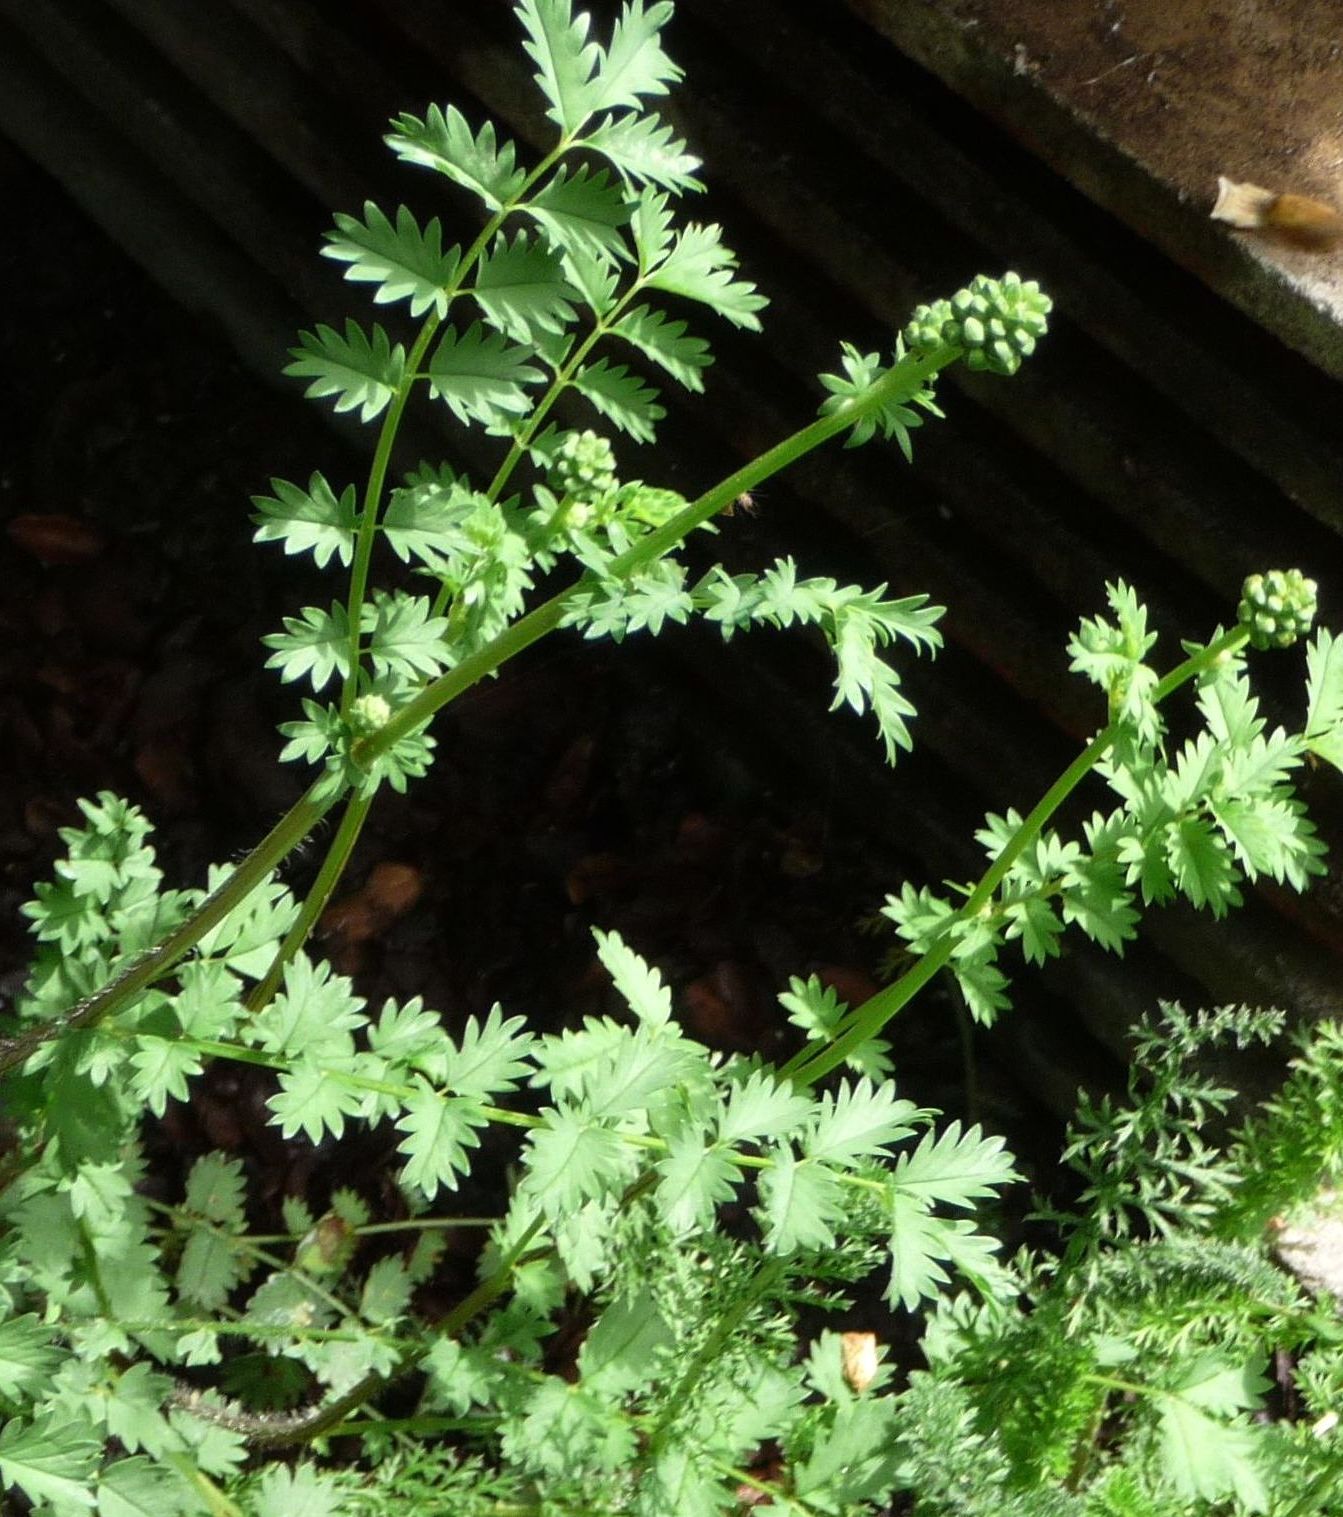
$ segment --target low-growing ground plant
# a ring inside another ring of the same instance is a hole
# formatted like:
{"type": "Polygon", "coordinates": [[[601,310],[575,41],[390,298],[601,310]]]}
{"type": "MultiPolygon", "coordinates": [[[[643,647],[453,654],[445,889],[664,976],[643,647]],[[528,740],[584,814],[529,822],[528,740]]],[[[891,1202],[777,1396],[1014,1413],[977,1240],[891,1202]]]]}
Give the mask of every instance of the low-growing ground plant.
{"type": "Polygon", "coordinates": [[[976,1212],[1019,1178],[1001,1140],[921,1108],[899,1091],[882,1028],[944,968],[985,1024],[1009,1007],[1009,961],[1046,962],[1069,929],[1121,952],[1145,907],[1181,898],[1222,917],[1260,876],[1301,890],[1325,852],[1291,783],[1306,755],[1343,762],[1343,652],[1326,631],[1308,643],[1305,711],[1295,731],[1268,726],[1251,681],[1252,656],[1310,631],[1316,588],[1295,569],[1251,575],[1235,618],[1160,674],[1142,600],[1121,582],[1070,642],[1073,669],[1104,692],[1104,723],[1032,809],[985,819],[983,876],[940,892],[907,885],[887,902],[905,972],[852,1010],[814,979],[793,979],[779,1001],[808,1041],[785,1066],[714,1052],[684,1033],[662,976],[614,933],[596,933],[597,953],[628,1012],[543,1035],[501,1006],[452,1029],[418,999],[374,1007],[306,945],[381,788],[411,785],[433,762],[433,715],[532,643],[560,629],[616,640],[702,617],[728,638],[755,628],[811,627],[835,655],[835,703],[869,716],[892,764],[912,738],[893,649],[936,654],[940,607],[811,576],[785,558],[749,574],[689,571],[680,549],[760,482],[823,443],[893,439],[907,457],[941,371],[957,363],[1010,377],[1044,334],[1050,302],[1031,281],[984,278],[915,313],[887,355],[844,344],[816,419],[694,500],[623,474],[615,440],[651,441],[663,412],[650,373],[698,393],[711,358],[697,318],[756,329],[765,303],[714,227],[685,217],[699,165],[652,107],[680,76],[661,44],[672,5],[631,0],[604,41],[566,0],[516,0],[516,12],[554,136],[538,160],[448,106],[397,117],[387,139],[395,155],[481,208],[475,236],[458,241],[459,205],[423,225],[404,208],[338,216],[325,248],[395,324],[321,326],[302,336],[288,371],[378,431],[366,482],[277,480],[257,502],[257,537],[345,579],[329,604],[305,607],[268,640],[270,666],[305,693],[283,754],[313,771],[309,790],[247,857],[186,888],[164,882],[144,815],[112,794],[92,799],[30,906],[35,965],[0,1050],[12,1139],[0,1173],[0,1482],[14,1511],[248,1514],[594,1514],[695,1517],[740,1511],[1168,1517],[1239,1510],[1294,1517],[1339,1510],[1343,1332],[1263,1242],[1324,1209],[1343,1148],[1343,1046],[1328,1027],[1306,1039],[1283,1093],[1226,1145],[1209,1136],[1233,1095],[1197,1072],[1200,1049],[1276,1038],[1282,1016],[1235,1007],[1195,1016],[1171,1005],[1142,1027],[1128,1100],[1082,1104],[1065,1158],[1079,1176],[1074,1209],[1040,1203],[1057,1244],[1008,1258],[976,1212]],[[218,1060],[271,1070],[270,1119],[285,1138],[325,1144],[363,1127],[394,1133],[400,1202],[383,1214],[353,1191],[285,1200],[282,1232],[259,1230],[256,1176],[241,1158],[207,1153],[171,1198],[146,1183],[145,1132],[218,1060]],[[501,1134],[509,1157],[469,1290],[449,1306],[429,1292],[448,1233],[471,1226],[452,1199],[501,1134]],[[391,482],[392,449],[412,398],[482,432],[498,460],[488,479],[440,462],[391,482]],[[889,1363],[873,1337],[808,1328],[872,1277],[922,1328],[919,1362],[889,1363]],[[275,871],[328,815],[334,822],[312,889],[296,900],[275,871]],[[1111,796],[1073,836],[1054,828],[1060,805],[1088,779],[1111,796]],[[1167,706],[1179,696],[1188,737],[1168,738],[1167,706]]]}

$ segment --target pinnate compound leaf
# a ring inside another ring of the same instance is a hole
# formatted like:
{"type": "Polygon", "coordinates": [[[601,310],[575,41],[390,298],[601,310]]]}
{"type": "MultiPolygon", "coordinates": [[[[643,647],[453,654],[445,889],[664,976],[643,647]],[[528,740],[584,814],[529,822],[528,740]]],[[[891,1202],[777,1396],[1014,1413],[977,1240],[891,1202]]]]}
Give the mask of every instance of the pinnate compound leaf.
{"type": "Polygon", "coordinates": [[[657,402],[658,391],[645,383],[623,365],[613,365],[603,358],[581,367],[570,383],[575,390],[590,402],[597,411],[638,442],[651,442],[654,438],[657,424],[667,413],[657,402]]]}
{"type": "Polygon", "coordinates": [[[497,143],[494,125],[488,121],[476,133],[455,106],[446,109],[431,105],[422,120],[404,112],[392,121],[394,130],[384,138],[400,159],[433,169],[477,194],[490,211],[498,211],[521,191],[527,175],[516,165],[516,150],[512,142],[497,143]]]}
{"type": "Polygon", "coordinates": [[[1186,1500],[1221,1502],[1233,1497],[1253,1512],[1267,1509],[1269,1498],[1259,1459],[1263,1437],[1248,1425],[1219,1422],[1177,1395],[1162,1398],[1159,1415],[1163,1478],[1186,1500]]]}
{"type": "Polygon", "coordinates": [[[594,172],[582,164],[573,174],[563,165],[540,191],[528,201],[523,211],[539,223],[550,239],[561,250],[612,260],[626,256],[622,230],[631,217],[622,186],[603,169],[594,172]]]}
{"type": "Polygon", "coordinates": [[[17,1398],[22,1392],[34,1390],[46,1380],[64,1356],[52,1343],[52,1329],[46,1326],[33,1313],[0,1321],[0,1397],[17,1398]]]}
{"type": "Polygon", "coordinates": [[[530,403],[521,386],[544,379],[543,371],[528,362],[528,349],[509,344],[501,332],[487,332],[479,321],[462,334],[453,326],[447,327],[429,363],[428,379],[432,394],[444,400],[462,422],[478,421],[490,426],[527,411],[530,403]]]}
{"type": "Polygon", "coordinates": [[[441,1185],[456,1189],[457,1176],[469,1173],[471,1162],[466,1149],[480,1146],[475,1129],[487,1125],[487,1119],[476,1101],[443,1096],[421,1078],[417,1078],[415,1091],[405,1102],[395,1126],[404,1136],[397,1150],[407,1156],[402,1180],[431,1200],[441,1185]]]}
{"type": "Polygon", "coordinates": [[[656,1200],[661,1216],[674,1233],[688,1233],[711,1228],[719,1205],[731,1200],[743,1176],[730,1154],[719,1148],[706,1147],[699,1132],[690,1132],[670,1139],[666,1156],[657,1162],[658,1181],[656,1200]]]}
{"type": "Polygon", "coordinates": [[[98,1481],[97,1508],[99,1517],[174,1517],[178,1514],[194,1514],[199,1511],[196,1495],[176,1470],[142,1455],[118,1460],[104,1469],[98,1481]]]}
{"type": "Polygon", "coordinates": [[[776,1253],[787,1254],[799,1249],[826,1249],[835,1246],[834,1226],[842,1217],[844,1209],[840,1178],[820,1162],[797,1159],[788,1148],[779,1148],[771,1153],[771,1165],[759,1174],[760,1210],[767,1248],[776,1253]]]}
{"type": "Polygon", "coordinates": [[[321,473],[314,472],[306,490],[280,479],[271,479],[272,496],[254,496],[251,501],[257,508],[255,542],[279,541],[288,555],[311,552],[319,568],[325,568],[334,554],[344,567],[352,562],[357,523],[356,493],[354,486],[347,486],[338,498],[321,473]]]}
{"type": "Polygon", "coordinates": [[[344,679],[349,671],[349,625],[345,607],[333,601],[329,611],[305,606],[298,617],[284,617],[284,633],[271,634],[262,639],[264,645],[276,650],[266,661],[266,667],[279,669],[281,678],[285,683],[304,678],[310,679],[314,691],[320,692],[335,675],[344,679]]]}
{"type": "Polygon", "coordinates": [[[684,321],[670,319],[662,312],[646,305],[640,305],[622,316],[611,331],[623,338],[650,360],[657,364],[686,388],[698,394],[705,386],[700,372],[712,362],[708,343],[703,339],[688,335],[684,321]]]}
{"type": "Polygon", "coordinates": [[[527,1171],[518,1189],[538,1201],[549,1217],[563,1216],[627,1183],[633,1173],[632,1153],[615,1132],[578,1110],[553,1108],[544,1113],[545,1126],[532,1130],[527,1143],[527,1171]]]}
{"type": "Polygon", "coordinates": [[[578,294],[565,277],[563,259],[557,251],[519,232],[511,245],[502,233],[476,269],[472,293],[489,323],[517,343],[531,343],[543,334],[560,332],[577,317],[572,302],[578,294]]]}
{"type": "Polygon", "coordinates": [[[60,1510],[95,1507],[91,1481],[103,1455],[102,1441],[92,1436],[86,1424],[71,1422],[59,1423],[49,1414],[28,1422],[12,1417],[0,1430],[0,1486],[17,1487],[35,1504],[50,1502],[60,1510]]]}
{"type": "Polygon", "coordinates": [[[1321,628],[1311,642],[1307,656],[1307,712],[1304,728],[1306,748],[1337,768],[1343,769],[1343,638],[1335,638],[1327,629],[1321,628]]]}
{"type": "Polygon", "coordinates": [[[269,1464],[258,1480],[253,1509],[255,1517],[338,1517],[343,1510],[348,1510],[348,1491],[308,1462],[292,1466],[269,1464]]]}
{"type": "Polygon", "coordinates": [[[755,1070],[745,1081],[732,1086],[718,1129],[718,1141],[729,1144],[783,1138],[795,1132],[812,1113],[815,1104],[789,1082],[778,1080],[765,1070],[755,1070]]]}
{"type": "Polygon", "coordinates": [[[311,398],[335,397],[335,411],[344,412],[359,408],[361,422],[368,423],[384,410],[405,379],[405,352],[402,343],[392,345],[386,331],[375,323],[370,337],[353,318],[347,319],[344,337],[330,327],[320,324],[314,332],[299,333],[299,347],[291,350],[293,361],[284,368],[284,373],[311,379],[305,394],[311,398]]]}
{"type": "Polygon", "coordinates": [[[651,1027],[662,1027],[670,1021],[672,1011],[671,992],[663,982],[660,972],[628,947],[617,933],[595,930],[594,934],[599,959],[632,1012],[643,1023],[651,1027]]]}
{"type": "Polygon", "coordinates": [[[341,213],[335,215],[336,230],[328,233],[323,255],[346,264],[345,276],[348,281],[379,284],[373,298],[377,305],[409,299],[412,316],[419,317],[433,307],[440,318],[446,315],[450,301],[449,289],[460,263],[460,248],[442,249],[442,225],[433,217],[422,230],[411,212],[404,205],[398,208],[395,226],[373,201],[365,202],[363,220],[341,213]]]}
{"type": "Polygon", "coordinates": [[[1002,1137],[984,1136],[977,1124],[963,1131],[959,1121],[954,1121],[939,1133],[927,1132],[913,1153],[898,1155],[892,1172],[895,1190],[915,1197],[929,1205],[939,1204],[967,1208],[1017,1177],[1010,1154],[1006,1153],[1002,1137]]]}
{"type": "Polygon", "coordinates": [[[682,296],[705,305],[739,328],[756,331],[762,327],[757,313],[768,304],[752,282],[736,278],[737,258],[722,242],[721,228],[716,225],[690,224],[678,232],[646,279],[647,287],[682,296]]]}
{"type": "Polygon", "coordinates": [[[469,1018],[460,1041],[447,1058],[443,1082],[455,1095],[484,1097],[516,1089],[521,1079],[532,1074],[535,1066],[534,1054],[535,1040],[526,1030],[526,1019],[519,1016],[504,1018],[500,1007],[496,1003],[483,1024],[474,1016],[469,1018]]]}
{"type": "Polygon", "coordinates": [[[585,145],[603,155],[623,177],[638,183],[654,185],[674,193],[704,188],[695,173],[701,161],[687,152],[685,142],[676,136],[671,127],[652,115],[608,117],[584,136],[585,145]]]}

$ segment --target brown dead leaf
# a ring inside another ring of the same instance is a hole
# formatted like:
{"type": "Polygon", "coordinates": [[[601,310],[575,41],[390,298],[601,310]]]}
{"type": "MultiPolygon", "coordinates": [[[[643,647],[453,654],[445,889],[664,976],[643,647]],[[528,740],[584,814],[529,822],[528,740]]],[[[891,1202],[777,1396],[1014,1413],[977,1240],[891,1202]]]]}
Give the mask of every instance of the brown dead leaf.
{"type": "Polygon", "coordinates": [[[384,860],[373,867],[362,887],[331,905],[322,916],[319,930],[322,936],[337,939],[340,947],[351,947],[379,936],[396,920],[414,907],[423,893],[423,875],[414,865],[384,860]]]}
{"type": "Polygon", "coordinates": [[[45,565],[69,565],[89,561],[102,553],[106,544],[103,534],[92,524],[82,519],[66,515],[33,513],[15,517],[7,524],[7,533],[15,545],[45,565]]]}

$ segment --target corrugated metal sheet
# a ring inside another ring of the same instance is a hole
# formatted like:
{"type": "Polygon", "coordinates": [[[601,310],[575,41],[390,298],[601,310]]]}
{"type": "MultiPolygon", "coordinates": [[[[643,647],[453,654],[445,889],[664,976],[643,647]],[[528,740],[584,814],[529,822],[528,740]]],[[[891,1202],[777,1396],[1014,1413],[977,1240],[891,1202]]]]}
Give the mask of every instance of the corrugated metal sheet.
{"type": "MultiPolygon", "coordinates": [[[[1123,575],[1147,594],[1172,658],[1180,635],[1199,636],[1230,615],[1242,576],[1252,568],[1298,562],[1320,577],[1328,604],[1339,605],[1343,486],[1339,387],[1075,190],[853,14],[796,0],[680,0],[671,46],[689,74],[671,112],[707,165],[709,207],[773,301],[763,342],[717,333],[710,406],[673,410],[665,432],[676,481],[702,484],[808,418],[816,403],[815,372],[834,365],[839,338],[877,348],[915,301],[950,292],[976,271],[1019,267],[1053,292],[1058,315],[1046,346],[1014,382],[962,375],[942,397],[951,419],[919,433],[915,469],[881,448],[814,457],[769,490],[746,546],[759,557],[783,542],[810,568],[929,593],[949,606],[949,647],[934,669],[912,670],[920,751],[891,778],[862,732],[820,718],[816,671],[768,644],[667,646],[744,745],[819,776],[840,825],[870,829],[933,880],[977,869],[968,834],[983,809],[1029,805],[1098,719],[1092,694],[1067,677],[1063,641],[1077,617],[1100,607],[1103,579],[1123,575]]],[[[67,0],[52,8],[0,0],[0,129],[65,183],[71,194],[181,301],[216,318],[257,371],[272,378],[296,324],[350,308],[336,271],[313,255],[332,208],[357,208],[365,196],[437,210],[434,184],[390,166],[377,139],[391,111],[447,99],[532,141],[543,128],[503,0],[247,0],[183,5],[177,0],[67,0]]],[[[1119,965],[1077,948],[1046,981],[1109,1046],[1156,995],[1280,1001],[1314,1015],[1337,1005],[1343,902],[1333,881],[1301,903],[1274,890],[1258,891],[1230,934],[1177,911],[1151,914],[1143,945],[1119,965]]],[[[1335,841],[1343,841],[1338,789],[1326,775],[1306,781],[1335,841]]]]}

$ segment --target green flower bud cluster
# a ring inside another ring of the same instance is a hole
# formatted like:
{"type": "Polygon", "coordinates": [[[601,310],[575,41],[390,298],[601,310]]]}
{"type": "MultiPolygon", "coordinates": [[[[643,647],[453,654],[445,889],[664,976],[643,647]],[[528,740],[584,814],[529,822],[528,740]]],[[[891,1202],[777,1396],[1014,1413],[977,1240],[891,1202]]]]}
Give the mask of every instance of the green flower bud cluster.
{"type": "Polygon", "coordinates": [[[1252,646],[1259,649],[1288,647],[1310,630],[1317,610],[1317,582],[1307,578],[1297,568],[1253,574],[1245,579],[1237,612],[1239,623],[1248,629],[1252,646]]]}
{"type": "Polygon", "coordinates": [[[950,300],[940,299],[933,303],[918,305],[903,331],[904,342],[908,351],[925,353],[933,351],[944,343],[943,333],[948,324],[954,322],[954,318],[950,300]]]}
{"type": "Polygon", "coordinates": [[[385,696],[372,691],[359,697],[351,705],[349,717],[350,728],[355,737],[367,737],[380,730],[391,718],[392,708],[385,696]]]}
{"type": "Polygon", "coordinates": [[[1045,334],[1052,302],[1035,281],[1024,281],[1011,271],[998,280],[981,275],[949,299],[918,307],[903,333],[908,349],[927,353],[941,344],[962,349],[969,368],[1010,375],[1017,371],[1023,358],[1031,355],[1039,338],[1045,334]]]}
{"type": "Polygon", "coordinates": [[[604,501],[617,488],[616,458],[608,440],[589,429],[566,436],[551,459],[546,481],[561,499],[568,497],[578,509],[570,509],[569,520],[575,525],[582,525],[592,513],[591,509],[604,501]]]}

